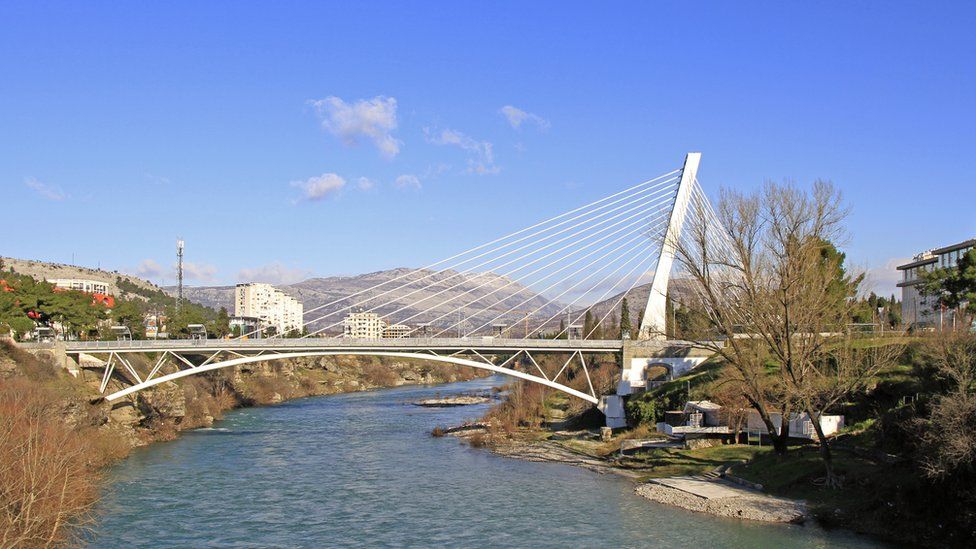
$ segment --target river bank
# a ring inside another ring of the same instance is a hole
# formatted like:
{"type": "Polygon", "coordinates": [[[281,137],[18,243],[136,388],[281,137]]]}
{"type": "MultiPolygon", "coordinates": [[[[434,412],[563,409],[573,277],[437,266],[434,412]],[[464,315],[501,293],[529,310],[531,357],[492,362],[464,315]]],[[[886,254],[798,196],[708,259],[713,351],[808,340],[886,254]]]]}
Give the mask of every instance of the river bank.
{"type": "Polygon", "coordinates": [[[97,548],[129,545],[266,547],[320,545],[334,547],[386,546],[415,547],[448,546],[456,547],[675,546],[715,545],[738,548],[765,546],[820,547],[832,545],[872,546],[844,533],[790,525],[774,525],[716,519],[649,502],[633,492],[633,481],[616,475],[602,475],[577,467],[503,458],[448,437],[436,438],[427,435],[435,425],[453,425],[484,415],[490,405],[444,408],[419,408],[411,403],[441,394],[488,390],[501,380],[492,378],[431,387],[405,385],[390,389],[289,400],[278,405],[231,410],[211,428],[188,431],[176,439],[137,450],[108,470],[106,497],[97,509],[101,522],[90,545],[97,548]]]}
{"type": "Polygon", "coordinates": [[[770,496],[753,487],[743,486],[742,481],[736,477],[734,482],[725,478],[726,466],[713,464],[722,460],[723,456],[709,460],[716,451],[711,449],[696,449],[694,457],[704,464],[692,470],[682,471],[687,474],[671,476],[658,465],[618,455],[605,455],[608,445],[599,439],[599,433],[585,430],[549,433],[542,431],[526,431],[516,435],[492,433],[488,422],[479,422],[471,425],[445,429],[444,433],[453,435],[487,448],[496,455],[533,462],[557,463],[579,467],[595,472],[620,476],[633,481],[635,492],[642,497],[655,502],[713,516],[750,520],[762,522],[800,524],[811,518],[805,501],[770,496]]]}
{"type": "MultiPolygon", "coordinates": [[[[353,357],[283,360],[207,373],[156,386],[111,404],[99,395],[100,372],[82,370],[76,378],[61,368],[28,353],[9,342],[0,342],[0,431],[8,436],[0,437],[0,487],[19,486],[16,490],[0,489],[0,509],[18,509],[30,503],[20,498],[29,496],[37,505],[34,515],[0,513],[0,545],[7,545],[3,540],[21,540],[22,544],[76,544],[93,523],[92,506],[98,499],[105,471],[142,447],[179,438],[181,433],[212,426],[231,410],[281,403],[303,397],[365,392],[378,388],[446,383],[484,377],[483,371],[433,363],[353,357]],[[31,443],[38,431],[47,433],[38,444],[31,443]]],[[[152,366],[149,357],[134,356],[129,358],[135,371],[144,377],[152,366]]],[[[110,382],[110,387],[124,382],[117,377],[110,382]]]]}

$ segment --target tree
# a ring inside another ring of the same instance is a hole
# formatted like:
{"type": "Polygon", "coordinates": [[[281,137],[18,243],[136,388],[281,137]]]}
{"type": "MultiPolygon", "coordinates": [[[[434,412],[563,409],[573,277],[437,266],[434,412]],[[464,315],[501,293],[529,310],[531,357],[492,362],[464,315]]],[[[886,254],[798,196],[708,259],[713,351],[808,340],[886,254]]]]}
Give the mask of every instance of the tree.
{"type": "Polygon", "coordinates": [[[968,317],[964,324],[968,325],[972,318],[976,313],[976,248],[972,248],[960,258],[955,267],[939,268],[922,273],[921,277],[923,282],[919,289],[922,294],[937,297],[935,308],[945,307],[959,311],[968,317]]]}
{"type": "Polygon", "coordinates": [[[133,301],[119,299],[110,314],[115,325],[124,326],[128,327],[132,335],[133,339],[145,339],[144,310],[133,301]]]}
{"type": "Polygon", "coordinates": [[[594,339],[599,339],[599,334],[594,334],[596,327],[593,315],[591,311],[588,308],[585,314],[584,318],[583,331],[583,339],[590,339],[592,334],[594,339]]]}
{"type": "Polygon", "coordinates": [[[839,486],[828,441],[820,425],[820,416],[844,396],[863,386],[872,374],[892,360],[895,351],[890,347],[857,348],[845,330],[861,276],[848,276],[843,265],[844,256],[830,243],[843,237],[843,221],[846,215],[840,195],[829,183],[816,182],[808,192],[791,185],[768,184],[760,191],[749,196],[725,190],[717,210],[719,228],[705,208],[694,208],[687,220],[686,237],[663,243],[674,250],[676,260],[693,286],[693,307],[709,321],[693,338],[722,357],[728,365],[728,381],[736,387],[765,424],[777,452],[785,453],[791,415],[801,412],[808,416],[818,438],[828,486],[839,486]]]}
{"type": "Polygon", "coordinates": [[[213,329],[211,330],[215,337],[222,338],[226,336],[230,333],[229,319],[229,315],[226,307],[221,307],[217,313],[215,320],[213,322],[213,329]]]}
{"type": "Polygon", "coordinates": [[[933,348],[928,361],[935,366],[937,376],[946,385],[947,390],[933,398],[927,415],[914,420],[919,443],[919,461],[924,475],[931,479],[947,479],[966,469],[972,473],[976,467],[976,377],[976,336],[966,333],[948,333],[929,344],[933,348]]]}
{"type": "Polygon", "coordinates": [[[630,319],[630,313],[628,301],[626,297],[622,298],[621,308],[619,330],[619,336],[622,340],[626,335],[631,336],[633,330],[630,319]]]}

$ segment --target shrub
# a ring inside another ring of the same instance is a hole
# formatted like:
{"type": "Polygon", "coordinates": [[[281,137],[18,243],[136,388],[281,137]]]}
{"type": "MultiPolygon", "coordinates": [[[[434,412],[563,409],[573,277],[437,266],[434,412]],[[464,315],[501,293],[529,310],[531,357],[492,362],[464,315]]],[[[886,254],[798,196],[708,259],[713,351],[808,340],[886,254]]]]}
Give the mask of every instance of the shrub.
{"type": "Polygon", "coordinates": [[[632,425],[653,424],[658,421],[658,401],[646,398],[640,398],[645,395],[632,397],[626,402],[625,411],[628,423],[632,425]]]}
{"type": "Polygon", "coordinates": [[[92,448],[89,441],[66,423],[61,416],[61,402],[54,393],[24,379],[11,379],[0,382],[0,546],[11,547],[60,545],[79,541],[78,537],[93,520],[91,509],[97,497],[97,475],[91,464],[92,448]]]}
{"type": "Polygon", "coordinates": [[[487,440],[485,434],[480,432],[477,432],[468,437],[468,442],[472,448],[481,448],[487,446],[487,440]]]}
{"type": "Polygon", "coordinates": [[[375,386],[386,387],[395,385],[399,378],[389,367],[381,364],[372,363],[368,363],[363,366],[363,372],[364,380],[370,384],[375,386]]]}

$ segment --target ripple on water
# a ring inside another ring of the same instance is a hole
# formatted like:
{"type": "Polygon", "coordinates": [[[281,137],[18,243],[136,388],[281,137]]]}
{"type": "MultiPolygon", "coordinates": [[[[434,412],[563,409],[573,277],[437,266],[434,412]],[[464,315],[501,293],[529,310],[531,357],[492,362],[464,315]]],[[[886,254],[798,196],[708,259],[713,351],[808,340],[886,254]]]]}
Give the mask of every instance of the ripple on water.
{"type": "Polygon", "coordinates": [[[404,408],[403,403],[441,393],[484,390],[500,381],[488,379],[437,387],[414,387],[295,400],[275,406],[230,412],[215,428],[192,431],[174,441],[139,450],[110,471],[110,490],[100,507],[101,521],[93,547],[144,546],[296,547],[379,546],[525,547],[600,546],[840,547],[874,545],[868,540],[843,532],[827,532],[813,526],[767,525],[710,517],[651,503],[633,494],[632,485],[624,479],[572,467],[502,458],[467,446],[452,438],[430,438],[431,428],[480,417],[488,405],[453,408],[404,408]]]}

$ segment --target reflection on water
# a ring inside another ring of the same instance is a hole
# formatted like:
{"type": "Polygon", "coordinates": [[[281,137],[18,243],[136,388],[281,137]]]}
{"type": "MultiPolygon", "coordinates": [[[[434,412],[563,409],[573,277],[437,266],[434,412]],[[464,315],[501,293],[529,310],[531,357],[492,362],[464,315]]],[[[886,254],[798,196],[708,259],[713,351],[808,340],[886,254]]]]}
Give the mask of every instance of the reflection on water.
{"type": "Polygon", "coordinates": [[[844,532],[827,532],[812,526],[767,525],[709,517],[648,502],[634,494],[630,481],[565,465],[526,462],[495,456],[486,451],[470,448],[451,437],[431,438],[428,433],[434,427],[480,417],[487,405],[453,408],[422,408],[409,405],[409,401],[453,391],[486,389],[500,380],[487,379],[436,387],[415,387],[296,400],[276,406],[234,411],[213,428],[184,433],[180,439],[138,451],[110,471],[110,492],[101,506],[102,521],[94,547],[151,546],[321,547],[326,546],[517,546],[521,547],[594,546],[643,547],[798,547],[871,546],[873,542],[844,532]]]}

